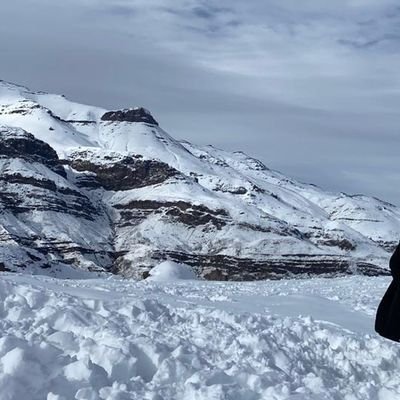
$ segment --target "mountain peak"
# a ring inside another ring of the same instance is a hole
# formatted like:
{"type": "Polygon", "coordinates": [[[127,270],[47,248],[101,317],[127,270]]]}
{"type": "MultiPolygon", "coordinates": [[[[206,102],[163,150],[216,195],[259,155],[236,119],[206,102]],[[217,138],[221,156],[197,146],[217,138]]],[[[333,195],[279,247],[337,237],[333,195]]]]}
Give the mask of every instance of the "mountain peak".
{"type": "Polygon", "coordinates": [[[148,110],[142,107],[136,107],[134,108],[128,108],[120,110],[110,111],[106,112],[101,118],[102,121],[109,121],[130,122],[142,122],[158,126],[158,122],[154,118],[148,110]]]}

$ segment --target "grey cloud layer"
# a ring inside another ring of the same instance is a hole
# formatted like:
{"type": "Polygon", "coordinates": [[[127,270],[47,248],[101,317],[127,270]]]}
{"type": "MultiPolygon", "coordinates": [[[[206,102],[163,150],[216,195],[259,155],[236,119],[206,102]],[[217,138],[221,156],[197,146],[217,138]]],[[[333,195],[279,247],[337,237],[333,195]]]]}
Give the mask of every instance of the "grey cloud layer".
{"type": "Polygon", "coordinates": [[[227,1],[173,0],[71,0],[61,3],[48,0],[16,0],[2,5],[2,23],[0,27],[0,78],[18,82],[34,88],[64,93],[71,98],[111,108],[139,104],[150,108],[164,127],[174,135],[198,143],[211,143],[229,149],[242,149],[262,159],[267,164],[303,180],[319,184],[329,189],[371,194],[400,204],[400,185],[395,184],[400,176],[397,153],[399,143],[400,67],[400,9],[396,0],[339,0],[334,2],[282,0],[227,1]]]}

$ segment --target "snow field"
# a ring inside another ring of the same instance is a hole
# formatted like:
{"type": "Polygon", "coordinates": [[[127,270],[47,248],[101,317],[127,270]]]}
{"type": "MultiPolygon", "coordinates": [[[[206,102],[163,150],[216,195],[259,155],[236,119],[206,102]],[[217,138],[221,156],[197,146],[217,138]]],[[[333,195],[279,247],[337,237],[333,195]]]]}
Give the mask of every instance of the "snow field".
{"type": "Polygon", "coordinates": [[[0,400],[38,399],[57,400],[83,399],[87,400],[164,399],[217,400],[221,399],[268,400],[346,400],[367,399],[388,400],[400,398],[400,353],[398,345],[380,338],[372,332],[373,314],[379,299],[388,284],[388,279],[360,277],[249,283],[215,283],[198,281],[156,282],[136,282],[114,278],[76,281],[3,273],[0,277],[0,400]]]}

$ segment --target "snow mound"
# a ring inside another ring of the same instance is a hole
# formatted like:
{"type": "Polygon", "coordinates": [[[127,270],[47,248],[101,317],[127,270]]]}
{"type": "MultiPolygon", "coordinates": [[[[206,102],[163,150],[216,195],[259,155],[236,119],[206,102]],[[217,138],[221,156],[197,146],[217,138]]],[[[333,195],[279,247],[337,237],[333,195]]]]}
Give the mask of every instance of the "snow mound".
{"type": "Polygon", "coordinates": [[[172,261],[164,261],[156,266],[150,271],[150,275],[147,279],[152,281],[161,282],[166,282],[180,280],[196,280],[197,278],[196,274],[193,271],[189,265],[177,263],[172,261]]]}
{"type": "Polygon", "coordinates": [[[363,277],[243,283],[178,281],[165,284],[154,282],[136,282],[114,278],[86,280],[58,280],[46,277],[1,273],[0,279],[0,400],[71,400],[159,400],[163,399],[188,400],[392,400],[400,399],[400,382],[398,377],[400,354],[399,345],[376,336],[373,331],[373,317],[378,303],[389,282],[389,278],[367,278],[363,277]]]}

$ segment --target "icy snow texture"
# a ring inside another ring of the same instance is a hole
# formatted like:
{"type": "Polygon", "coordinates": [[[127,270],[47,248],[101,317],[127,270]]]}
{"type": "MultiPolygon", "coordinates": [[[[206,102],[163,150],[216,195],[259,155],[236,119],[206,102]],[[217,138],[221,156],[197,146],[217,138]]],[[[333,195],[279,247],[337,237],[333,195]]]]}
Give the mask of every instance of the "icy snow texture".
{"type": "Polygon", "coordinates": [[[373,315],[379,300],[389,282],[389,278],[347,278],[280,281],[249,283],[219,283],[183,281],[173,283],[135,282],[116,278],[78,281],[66,281],[43,277],[2,273],[0,283],[0,400],[82,399],[199,400],[368,400],[394,400],[400,398],[400,383],[398,376],[400,365],[400,349],[398,345],[373,334],[373,315]]]}

